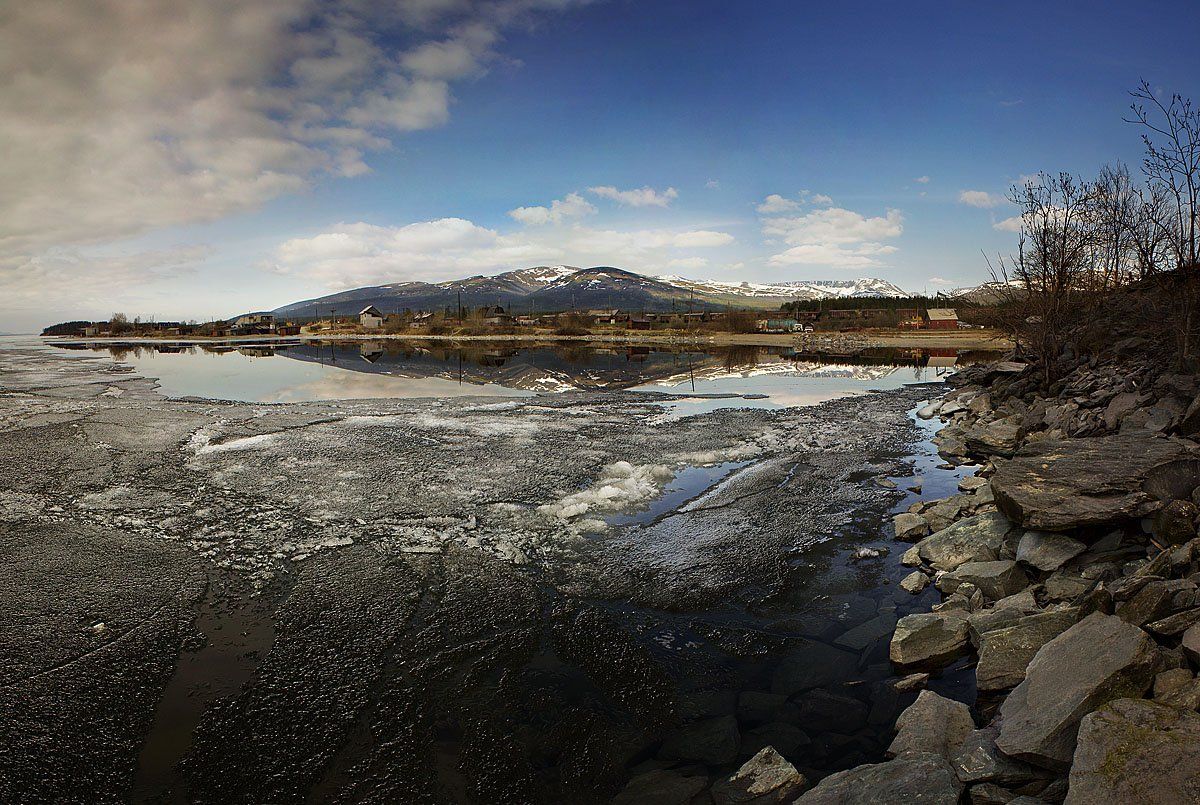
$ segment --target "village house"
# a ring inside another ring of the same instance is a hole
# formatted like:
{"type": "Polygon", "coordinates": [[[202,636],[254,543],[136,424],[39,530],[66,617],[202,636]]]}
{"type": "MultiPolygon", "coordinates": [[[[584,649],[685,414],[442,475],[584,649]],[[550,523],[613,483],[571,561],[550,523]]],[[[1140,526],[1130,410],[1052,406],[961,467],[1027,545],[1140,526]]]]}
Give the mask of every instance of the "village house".
{"type": "Polygon", "coordinates": [[[926,311],[926,322],[925,326],[929,329],[940,330],[958,330],[959,322],[955,309],[935,308],[931,308],[926,311]]]}
{"type": "Polygon", "coordinates": [[[415,314],[410,324],[410,328],[417,329],[432,324],[433,322],[434,313],[425,311],[422,311],[415,314]]]}
{"type": "Polygon", "coordinates": [[[230,330],[237,335],[262,334],[269,334],[275,332],[275,318],[273,314],[267,313],[254,313],[238,317],[230,330]]]}
{"type": "Polygon", "coordinates": [[[359,323],[365,329],[377,329],[383,326],[384,316],[377,307],[370,305],[359,312],[359,323]]]}

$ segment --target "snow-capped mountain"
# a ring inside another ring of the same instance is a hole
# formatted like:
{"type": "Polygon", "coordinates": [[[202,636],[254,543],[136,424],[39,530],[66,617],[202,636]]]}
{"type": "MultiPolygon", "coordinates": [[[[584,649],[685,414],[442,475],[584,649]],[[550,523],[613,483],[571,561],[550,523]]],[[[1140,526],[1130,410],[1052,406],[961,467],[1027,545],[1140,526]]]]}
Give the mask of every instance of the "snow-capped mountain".
{"type": "Polygon", "coordinates": [[[466,307],[499,305],[523,312],[549,312],[579,309],[612,308],[647,311],[738,307],[770,310],[788,301],[860,297],[905,297],[909,294],[892,283],[876,278],[845,280],[811,280],[763,283],[698,280],[675,276],[649,276],[609,266],[582,268],[560,265],[531,267],[489,276],[482,275],[436,283],[406,281],[355,289],[281,307],[274,311],[277,315],[300,317],[355,314],[369,304],[385,312],[438,309],[462,304],[466,307]]]}

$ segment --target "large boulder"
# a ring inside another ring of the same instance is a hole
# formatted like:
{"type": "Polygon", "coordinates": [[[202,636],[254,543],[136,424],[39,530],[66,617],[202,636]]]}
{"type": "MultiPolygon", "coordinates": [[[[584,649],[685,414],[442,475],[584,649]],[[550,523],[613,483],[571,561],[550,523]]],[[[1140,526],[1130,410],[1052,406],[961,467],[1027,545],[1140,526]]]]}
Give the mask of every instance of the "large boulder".
{"type": "Polygon", "coordinates": [[[922,690],[915,702],[903,711],[896,722],[897,734],[887,750],[888,756],[893,757],[912,752],[930,752],[939,754],[949,759],[955,757],[963,743],[976,727],[968,706],[964,703],[948,699],[928,690],[922,690]]]}
{"type": "Polygon", "coordinates": [[[1086,550],[1086,545],[1078,540],[1061,534],[1039,531],[1025,531],[1018,545],[1016,557],[1018,561],[1043,571],[1055,571],[1068,561],[1086,550]]]}
{"type": "Polygon", "coordinates": [[[1007,519],[996,511],[963,519],[923,540],[917,546],[920,557],[936,569],[950,571],[967,562],[989,561],[997,559],[1005,537],[1014,526],[1007,519]]]}
{"type": "Polygon", "coordinates": [[[969,652],[967,620],[963,613],[949,612],[919,613],[905,616],[898,621],[890,646],[889,653],[891,661],[899,667],[907,670],[938,669],[969,652]]]}
{"type": "Polygon", "coordinates": [[[895,515],[893,519],[896,540],[915,542],[929,533],[929,525],[925,518],[918,514],[905,512],[895,515]]]}
{"type": "Polygon", "coordinates": [[[1028,666],[1025,678],[1006,699],[1001,708],[1002,728],[996,745],[1009,756],[1049,768],[1062,769],[1070,763],[1080,719],[1113,699],[1142,695],[1150,686],[1158,665],[1158,647],[1142,630],[1118,618],[1096,612],[1043,645],[1028,666]]]}
{"type": "Polygon", "coordinates": [[[1011,625],[985,632],[980,636],[978,665],[976,669],[977,686],[980,691],[1004,690],[1015,686],[1025,679],[1027,667],[1042,646],[1068,629],[1078,620],[1079,612],[1073,608],[1063,608],[1024,616],[1011,625]]]}
{"type": "Polygon", "coordinates": [[[782,805],[793,802],[803,790],[807,780],[772,747],[766,747],[757,753],[730,777],[715,784],[711,793],[715,805],[782,805]]]}
{"type": "Polygon", "coordinates": [[[907,753],[888,762],[878,764],[864,765],[830,775],[796,801],[802,805],[891,805],[898,802],[907,805],[945,805],[958,802],[963,787],[949,762],[939,753],[907,753]]]}
{"type": "Polygon", "coordinates": [[[973,453],[988,456],[1012,456],[1020,443],[1023,434],[1022,419],[1018,414],[966,429],[965,434],[965,442],[967,449],[973,453]]]}
{"type": "Polygon", "coordinates": [[[997,504],[1006,515],[1026,528],[1053,531],[1062,531],[1079,527],[1104,525],[1147,515],[1158,507],[1158,500],[1143,489],[1143,481],[1151,470],[1159,465],[1193,456],[1195,449],[1178,440],[1151,437],[1145,431],[1094,438],[1061,440],[1047,439],[1025,444],[1010,461],[999,461],[991,481],[997,504]]]}
{"type": "Polygon", "coordinates": [[[1085,717],[1080,726],[1065,805],[1091,805],[1095,803],[1138,803],[1142,805],[1200,803],[1200,715],[1143,700],[1120,699],[1085,717]]]}
{"type": "Polygon", "coordinates": [[[955,592],[962,584],[972,584],[989,600],[995,601],[1020,592],[1029,586],[1029,579],[1016,562],[1011,560],[997,560],[993,561],[971,562],[962,564],[955,570],[944,574],[937,582],[938,588],[947,593],[955,592]]]}

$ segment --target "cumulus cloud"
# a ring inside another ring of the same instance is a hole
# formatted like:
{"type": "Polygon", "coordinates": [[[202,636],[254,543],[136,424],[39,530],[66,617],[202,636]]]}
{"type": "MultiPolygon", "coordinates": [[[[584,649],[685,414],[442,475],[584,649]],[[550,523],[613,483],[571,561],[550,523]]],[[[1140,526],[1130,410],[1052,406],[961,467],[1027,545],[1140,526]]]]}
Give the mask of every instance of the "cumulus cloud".
{"type": "Polygon", "coordinates": [[[673,187],[669,187],[662,191],[646,186],[639,189],[621,190],[613,186],[595,186],[588,188],[589,192],[599,197],[610,199],[624,206],[639,207],[668,207],[672,201],[678,197],[678,191],[673,187]]]}
{"type": "Polygon", "coordinates": [[[836,207],[813,210],[802,216],[764,217],[762,229],[764,235],[775,241],[781,241],[791,248],[770,257],[768,263],[775,265],[820,265],[834,268],[857,269],[883,266],[880,258],[898,251],[896,247],[882,242],[901,236],[903,229],[903,216],[898,210],[888,210],[884,217],[867,217],[855,211],[836,207]]]}
{"type": "Polygon", "coordinates": [[[221,217],[306,188],[322,177],[358,176],[368,171],[367,154],[387,146],[396,134],[442,125],[448,119],[453,102],[452,82],[480,74],[497,56],[495,49],[506,28],[588,0],[405,0],[381,5],[349,0],[275,0],[247,3],[236,0],[64,0],[54,3],[14,3],[6,8],[0,30],[0,144],[6,157],[0,161],[0,256],[9,268],[44,250],[76,244],[106,242],[167,226],[221,217]]]}
{"type": "Polygon", "coordinates": [[[927,184],[932,180],[928,175],[924,175],[918,177],[914,179],[915,182],[921,184],[927,184]]]}
{"type": "Polygon", "coordinates": [[[395,227],[380,226],[360,222],[341,224],[317,235],[292,239],[280,244],[264,267],[273,272],[310,279],[332,290],[402,280],[438,281],[478,273],[491,273],[542,263],[621,265],[648,272],[667,270],[675,260],[698,260],[685,251],[723,246],[734,241],[728,234],[709,230],[674,230],[670,229],[618,230],[590,228],[578,225],[527,229],[505,234],[461,218],[447,218],[395,227]]]}
{"type": "Polygon", "coordinates": [[[931,285],[948,286],[952,286],[956,284],[953,280],[951,280],[937,276],[929,277],[927,281],[931,285]]]}
{"type": "Polygon", "coordinates": [[[820,206],[825,205],[830,205],[833,203],[833,199],[829,195],[819,194],[813,194],[807,198],[811,204],[820,206]]]}
{"type": "Polygon", "coordinates": [[[980,190],[964,190],[959,193],[958,199],[959,203],[978,208],[992,208],[997,206],[1004,201],[1003,197],[980,190]]]}
{"type": "Polygon", "coordinates": [[[562,199],[557,199],[551,202],[550,206],[541,206],[519,207],[509,211],[508,215],[518,222],[529,225],[559,224],[569,219],[581,217],[595,213],[597,209],[579,194],[572,192],[562,199]]]}
{"type": "Polygon", "coordinates": [[[1021,216],[1012,216],[993,223],[993,229],[1006,232],[1019,233],[1022,228],[1022,220],[1021,216]]]}
{"type": "Polygon", "coordinates": [[[761,214],[766,215],[790,212],[799,209],[801,205],[798,201],[788,199],[778,194],[770,194],[756,207],[756,211],[761,214]]]}

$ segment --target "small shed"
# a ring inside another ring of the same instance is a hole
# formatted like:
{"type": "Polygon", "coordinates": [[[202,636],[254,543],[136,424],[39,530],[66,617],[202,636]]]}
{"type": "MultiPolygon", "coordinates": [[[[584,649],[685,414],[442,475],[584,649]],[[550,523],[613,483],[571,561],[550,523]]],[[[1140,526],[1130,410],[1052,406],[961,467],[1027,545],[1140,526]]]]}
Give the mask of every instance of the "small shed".
{"type": "Polygon", "coordinates": [[[361,326],[366,329],[378,329],[383,325],[384,317],[379,309],[372,305],[361,310],[359,316],[361,326]]]}
{"type": "Polygon", "coordinates": [[[926,311],[927,326],[929,329],[942,330],[958,330],[958,319],[955,309],[935,308],[931,308],[926,311]]]}

